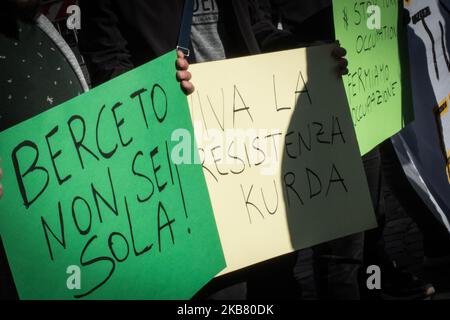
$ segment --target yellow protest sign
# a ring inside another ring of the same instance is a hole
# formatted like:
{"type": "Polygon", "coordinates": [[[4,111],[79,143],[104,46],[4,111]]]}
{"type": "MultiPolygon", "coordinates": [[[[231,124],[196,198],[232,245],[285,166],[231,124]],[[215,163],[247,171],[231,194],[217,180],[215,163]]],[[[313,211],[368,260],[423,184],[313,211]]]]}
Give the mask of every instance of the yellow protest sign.
{"type": "Polygon", "coordinates": [[[342,80],[337,76],[337,64],[331,56],[332,46],[323,46],[194,65],[191,69],[196,91],[189,99],[199,152],[205,175],[227,264],[227,273],[283,254],[375,227],[376,223],[342,80]]]}

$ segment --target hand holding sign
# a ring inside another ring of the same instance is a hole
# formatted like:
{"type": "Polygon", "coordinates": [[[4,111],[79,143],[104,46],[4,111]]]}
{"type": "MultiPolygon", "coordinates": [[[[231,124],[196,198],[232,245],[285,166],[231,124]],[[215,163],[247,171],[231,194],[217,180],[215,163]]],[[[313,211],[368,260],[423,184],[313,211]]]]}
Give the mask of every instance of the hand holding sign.
{"type": "Polygon", "coordinates": [[[180,83],[182,89],[185,94],[188,95],[192,94],[194,91],[194,87],[192,83],[190,81],[192,77],[191,73],[188,71],[189,65],[188,61],[185,58],[185,56],[183,52],[179,51],[177,53],[177,57],[176,66],[178,71],[176,72],[177,79],[180,83]]]}
{"type": "Polygon", "coordinates": [[[338,64],[338,72],[339,76],[346,75],[347,75],[349,71],[347,67],[348,67],[348,62],[346,58],[345,57],[347,53],[346,49],[338,45],[337,47],[333,49],[332,54],[333,57],[337,60],[338,64]]]}

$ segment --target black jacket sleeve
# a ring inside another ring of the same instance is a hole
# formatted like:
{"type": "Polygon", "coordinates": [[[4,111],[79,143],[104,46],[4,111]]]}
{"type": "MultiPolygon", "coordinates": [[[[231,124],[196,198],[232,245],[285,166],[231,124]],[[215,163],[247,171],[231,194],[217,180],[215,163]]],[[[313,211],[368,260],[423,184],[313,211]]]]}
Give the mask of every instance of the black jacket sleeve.
{"type": "Polygon", "coordinates": [[[305,46],[305,44],[299,43],[291,32],[284,30],[279,30],[274,24],[271,17],[272,15],[271,7],[268,1],[264,0],[248,0],[249,4],[250,18],[253,32],[257,40],[262,52],[269,52],[290,49],[305,46]]]}
{"type": "Polygon", "coordinates": [[[80,0],[80,6],[82,14],[82,24],[80,32],[80,49],[85,59],[91,78],[92,85],[96,86],[134,68],[133,64],[130,59],[130,54],[127,48],[127,42],[124,38],[119,29],[119,20],[115,8],[115,4],[113,0],[103,0],[99,1],[85,0],[80,0]]]}

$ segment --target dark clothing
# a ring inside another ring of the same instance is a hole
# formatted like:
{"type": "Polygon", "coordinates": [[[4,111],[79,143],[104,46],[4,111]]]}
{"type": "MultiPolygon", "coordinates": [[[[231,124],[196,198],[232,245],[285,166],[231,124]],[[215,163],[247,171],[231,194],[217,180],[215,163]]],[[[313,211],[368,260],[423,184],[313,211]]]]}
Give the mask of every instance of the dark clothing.
{"type": "Polygon", "coordinates": [[[253,266],[247,277],[247,299],[260,301],[265,299],[274,300],[315,300],[318,298],[316,285],[314,278],[313,250],[310,248],[306,248],[261,263],[257,265],[253,266]]]}
{"type": "Polygon", "coordinates": [[[84,92],[82,85],[79,78],[59,46],[41,29],[35,24],[17,22],[17,32],[15,36],[6,36],[0,31],[0,131],[4,130],[66,101],[84,92]]]}
{"type": "MultiPolygon", "coordinates": [[[[360,300],[360,293],[358,280],[361,267],[368,257],[378,256],[383,252],[382,248],[384,248],[379,235],[382,229],[378,228],[365,233],[359,233],[325,243],[314,247],[315,268],[317,284],[317,288],[319,299],[332,300],[360,300]]],[[[363,163],[372,202],[375,212],[378,224],[382,226],[384,221],[384,204],[382,196],[382,183],[381,160],[379,148],[377,147],[363,157],[363,163]]]]}
{"type": "Polygon", "coordinates": [[[358,284],[360,268],[363,263],[364,247],[364,233],[357,233],[346,237],[338,239],[313,247],[314,257],[314,268],[317,291],[317,297],[321,300],[359,300],[360,296],[359,283],[358,284]]]}
{"type": "Polygon", "coordinates": [[[308,1],[302,0],[258,0],[262,8],[275,25],[281,24],[282,28],[292,33],[296,37],[297,41],[304,43],[322,41],[335,41],[334,33],[333,14],[331,0],[312,0],[308,1]]]}
{"type": "MultiPolygon", "coordinates": [[[[80,4],[84,23],[81,29],[80,45],[82,53],[86,59],[94,87],[112,78],[160,56],[176,48],[183,9],[184,1],[164,0],[129,0],[125,1],[113,0],[92,1],[88,0],[81,0],[80,4]]],[[[225,27],[233,47],[225,48],[227,57],[236,57],[272,51],[287,47],[291,48],[296,46],[297,42],[289,32],[277,30],[270,21],[259,8],[258,2],[254,0],[219,0],[218,4],[221,8],[220,13],[226,16],[225,27]]]]}

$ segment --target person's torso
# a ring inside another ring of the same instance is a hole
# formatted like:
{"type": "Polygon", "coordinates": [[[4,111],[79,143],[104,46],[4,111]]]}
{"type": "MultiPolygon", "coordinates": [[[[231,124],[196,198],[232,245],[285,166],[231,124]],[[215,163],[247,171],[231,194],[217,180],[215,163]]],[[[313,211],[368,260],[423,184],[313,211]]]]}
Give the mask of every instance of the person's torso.
{"type": "MultiPolygon", "coordinates": [[[[125,1],[115,0],[114,9],[118,17],[118,27],[122,35],[127,42],[127,48],[130,52],[132,63],[136,67],[156,58],[176,48],[180,29],[184,6],[184,1],[176,0],[129,0],[125,1]]],[[[224,57],[228,58],[257,52],[254,44],[247,43],[247,39],[252,37],[252,31],[248,21],[238,23],[237,19],[241,19],[249,14],[245,11],[245,0],[194,0],[193,33],[192,41],[198,44],[196,52],[200,52],[200,58],[195,57],[193,61],[216,60],[224,57]],[[208,44],[215,51],[205,54],[204,50],[208,44]]],[[[191,43],[191,47],[196,44],[191,43]]]]}
{"type": "Polygon", "coordinates": [[[230,46],[227,32],[225,22],[224,8],[217,3],[221,0],[194,0],[194,6],[191,36],[191,41],[197,62],[213,61],[226,59],[226,55],[225,48],[230,46]]]}

